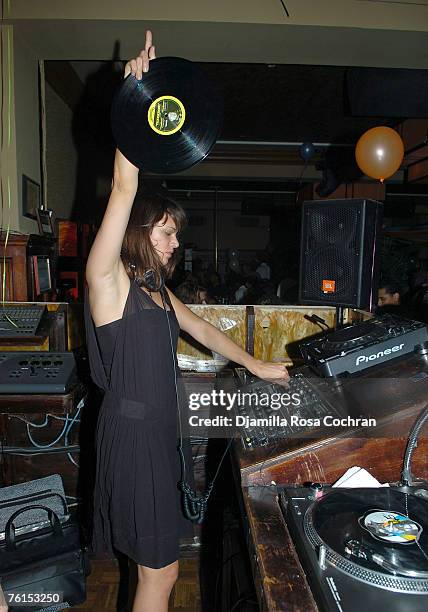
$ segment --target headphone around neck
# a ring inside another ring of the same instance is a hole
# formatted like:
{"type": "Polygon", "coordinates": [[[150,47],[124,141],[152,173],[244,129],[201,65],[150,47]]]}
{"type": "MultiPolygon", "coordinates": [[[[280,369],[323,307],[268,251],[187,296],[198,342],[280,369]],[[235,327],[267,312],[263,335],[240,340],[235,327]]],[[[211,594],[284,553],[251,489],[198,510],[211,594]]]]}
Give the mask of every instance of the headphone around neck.
{"type": "Polygon", "coordinates": [[[154,269],[146,269],[141,278],[135,274],[136,266],[133,264],[129,264],[131,269],[134,273],[135,280],[140,287],[144,287],[151,292],[157,292],[162,290],[165,285],[163,277],[161,274],[157,274],[154,269]]]}

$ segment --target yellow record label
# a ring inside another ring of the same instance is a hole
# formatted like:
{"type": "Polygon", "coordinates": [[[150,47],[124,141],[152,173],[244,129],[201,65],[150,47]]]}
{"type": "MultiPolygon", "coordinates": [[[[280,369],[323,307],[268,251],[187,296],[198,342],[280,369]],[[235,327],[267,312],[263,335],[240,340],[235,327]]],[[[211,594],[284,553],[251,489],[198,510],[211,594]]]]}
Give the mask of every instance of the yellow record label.
{"type": "Polygon", "coordinates": [[[159,97],[152,102],[148,110],[148,122],[151,128],[158,134],[168,136],[173,134],[181,129],[185,121],[185,110],[184,106],[180,100],[173,96],[166,95],[159,97]]]}

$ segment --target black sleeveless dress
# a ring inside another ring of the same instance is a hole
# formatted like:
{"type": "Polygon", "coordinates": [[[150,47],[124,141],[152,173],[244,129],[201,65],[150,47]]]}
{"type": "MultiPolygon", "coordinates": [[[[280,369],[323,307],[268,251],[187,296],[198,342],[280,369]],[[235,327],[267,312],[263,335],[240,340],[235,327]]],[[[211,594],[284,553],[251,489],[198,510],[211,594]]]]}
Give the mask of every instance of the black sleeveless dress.
{"type": "MultiPolygon", "coordinates": [[[[94,552],[113,552],[114,548],[130,557],[138,564],[154,568],[164,567],[179,558],[179,537],[193,537],[193,525],[183,516],[177,483],[181,478],[181,465],[178,449],[178,416],[173,359],[179,374],[176,356],[179,327],[173,308],[167,295],[167,314],[133,281],[131,285],[122,318],[96,329],[89,311],[88,299],[85,300],[85,321],[88,350],[92,379],[105,393],[97,423],[96,438],[97,455],[92,546],[94,552]],[[168,316],[170,324],[173,352],[167,320],[168,316]]],[[[186,474],[192,483],[192,470],[191,455],[186,447],[186,474]]]]}

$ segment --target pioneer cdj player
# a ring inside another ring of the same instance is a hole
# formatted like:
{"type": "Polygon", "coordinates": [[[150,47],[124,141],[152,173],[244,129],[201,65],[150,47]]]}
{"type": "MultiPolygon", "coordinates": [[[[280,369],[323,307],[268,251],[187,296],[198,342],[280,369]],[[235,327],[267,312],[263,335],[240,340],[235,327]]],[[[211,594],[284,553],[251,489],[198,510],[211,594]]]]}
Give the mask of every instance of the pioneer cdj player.
{"type": "Polygon", "coordinates": [[[326,377],[352,375],[373,366],[418,350],[428,352],[428,330],[426,325],[417,321],[405,319],[394,315],[387,314],[382,316],[377,316],[365,321],[333,331],[325,332],[300,343],[299,347],[305,362],[321,376],[326,377]]]}
{"type": "Polygon", "coordinates": [[[388,487],[361,489],[323,488],[311,487],[293,487],[280,489],[280,503],[292,538],[314,595],[321,610],[326,611],[354,612],[386,610],[390,612],[425,612],[428,608],[428,490],[410,486],[405,492],[398,488],[388,487]]]}

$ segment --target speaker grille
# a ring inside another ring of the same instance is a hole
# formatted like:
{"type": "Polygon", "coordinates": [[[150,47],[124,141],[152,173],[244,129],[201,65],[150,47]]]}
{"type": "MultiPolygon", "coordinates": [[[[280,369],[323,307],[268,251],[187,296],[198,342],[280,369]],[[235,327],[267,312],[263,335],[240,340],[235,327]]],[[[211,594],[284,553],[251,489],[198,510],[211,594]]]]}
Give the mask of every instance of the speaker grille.
{"type": "Polygon", "coordinates": [[[345,208],[333,207],[330,210],[325,208],[312,211],[309,220],[308,242],[307,246],[309,249],[316,248],[328,245],[345,246],[349,249],[356,249],[358,221],[360,214],[358,210],[348,207],[345,208]]]}
{"type": "Polygon", "coordinates": [[[339,301],[345,301],[351,298],[353,294],[352,289],[355,284],[355,263],[348,250],[342,249],[335,246],[318,248],[308,255],[306,262],[306,270],[305,295],[310,299],[313,297],[319,298],[321,291],[321,287],[322,279],[329,280],[335,280],[336,286],[335,292],[331,294],[323,294],[323,300],[327,303],[333,303],[339,301]]]}
{"type": "Polygon", "coordinates": [[[303,204],[300,278],[299,287],[300,301],[304,303],[342,305],[354,307],[371,307],[377,291],[376,286],[378,263],[376,244],[380,228],[382,204],[370,200],[350,199],[348,200],[310,201],[303,204]]]}

